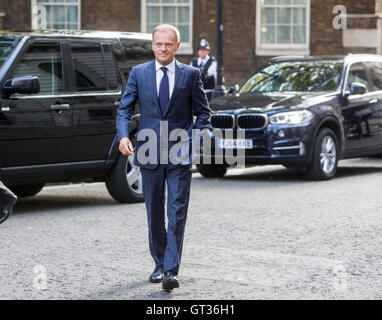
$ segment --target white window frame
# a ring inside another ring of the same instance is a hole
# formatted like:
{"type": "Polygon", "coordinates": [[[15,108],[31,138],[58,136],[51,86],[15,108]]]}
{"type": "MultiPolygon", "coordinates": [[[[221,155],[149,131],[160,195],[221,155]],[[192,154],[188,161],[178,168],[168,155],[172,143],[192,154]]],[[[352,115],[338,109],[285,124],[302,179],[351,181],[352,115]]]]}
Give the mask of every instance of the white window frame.
{"type": "Polygon", "coordinates": [[[267,5],[267,7],[273,7],[277,8],[281,7],[294,8],[306,8],[306,34],[305,36],[306,40],[306,44],[279,44],[281,43],[269,44],[261,43],[261,39],[262,31],[261,33],[262,8],[263,0],[257,0],[256,7],[256,55],[263,56],[288,55],[310,55],[310,10],[311,4],[310,0],[307,1],[307,5],[296,4],[284,5],[267,5]]]}
{"type": "MultiPolygon", "coordinates": [[[[193,49],[192,45],[193,41],[193,0],[190,0],[189,4],[175,3],[166,3],[165,6],[176,7],[183,6],[188,7],[190,8],[189,25],[189,36],[190,42],[184,43],[186,42],[182,42],[182,36],[180,40],[181,44],[177,53],[178,54],[192,55],[193,53],[193,49]]],[[[141,32],[148,32],[147,27],[147,6],[148,4],[146,0],[141,0],[141,32]]],[[[164,4],[160,3],[156,4],[157,3],[151,3],[148,5],[160,7],[164,4]]]]}
{"type": "MultiPolygon", "coordinates": [[[[47,6],[73,6],[77,5],[78,7],[78,13],[77,20],[78,30],[82,29],[81,28],[81,0],[78,0],[78,4],[70,3],[64,2],[66,3],[59,3],[61,2],[56,3],[52,3],[47,1],[41,0],[31,0],[31,6],[32,10],[31,11],[32,16],[31,18],[32,24],[32,29],[33,27],[33,18],[34,20],[33,13],[33,8],[38,5],[47,6]]],[[[67,26],[68,21],[65,21],[65,26],[67,26]]],[[[72,29],[66,29],[69,30],[74,30],[72,29]]],[[[51,29],[53,28],[49,28],[47,29],[51,29]]],[[[65,30],[66,28],[62,29],[65,30]]]]}

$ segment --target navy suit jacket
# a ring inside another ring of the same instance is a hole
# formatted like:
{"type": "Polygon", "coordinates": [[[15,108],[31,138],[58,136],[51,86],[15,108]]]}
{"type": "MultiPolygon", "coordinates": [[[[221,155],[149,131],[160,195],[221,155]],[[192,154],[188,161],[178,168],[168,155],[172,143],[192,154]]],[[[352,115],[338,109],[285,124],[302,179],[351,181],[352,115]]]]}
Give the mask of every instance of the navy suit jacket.
{"type": "MultiPolygon", "coordinates": [[[[192,128],[201,129],[210,127],[210,111],[208,101],[203,86],[199,69],[187,65],[176,61],[174,89],[164,114],[162,114],[159,104],[157,93],[156,78],[155,60],[152,61],[133,67],[128,80],[125,92],[122,97],[120,105],[117,111],[116,123],[118,138],[129,137],[129,127],[131,118],[134,114],[137,101],[139,100],[140,108],[140,119],[137,134],[144,129],[151,129],[156,133],[157,143],[157,158],[152,163],[142,164],[138,162],[137,156],[139,149],[146,141],[137,141],[135,147],[134,165],[150,169],[154,169],[158,166],[160,155],[159,146],[164,142],[160,140],[160,121],[168,121],[168,133],[175,129],[184,129],[187,133],[191,154],[192,128]],[[196,117],[195,124],[192,116],[196,117]]],[[[167,141],[169,150],[177,141],[167,141]]]]}

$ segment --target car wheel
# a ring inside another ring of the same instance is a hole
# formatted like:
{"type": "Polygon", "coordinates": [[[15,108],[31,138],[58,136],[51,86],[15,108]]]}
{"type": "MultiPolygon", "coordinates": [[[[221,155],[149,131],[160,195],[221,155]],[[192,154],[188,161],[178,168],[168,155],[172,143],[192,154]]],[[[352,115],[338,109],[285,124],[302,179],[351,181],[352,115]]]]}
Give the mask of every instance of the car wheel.
{"type": "Polygon", "coordinates": [[[28,197],[33,196],[40,192],[43,189],[44,185],[45,184],[29,184],[27,185],[7,186],[14,194],[20,198],[24,197],[28,197]]]}
{"type": "Polygon", "coordinates": [[[140,202],[144,201],[142,185],[142,178],[140,168],[133,164],[133,155],[127,157],[121,154],[119,154],[118,158],[114,166],[111,171],[108,175],[105,182],[108,190],[110,194],[113,198],[119,202],[124,203],[133,203],[140,202]]]}
{"type": "Polygon", "coordinates": [[[205,177],[210,178],[217,178],[222,177],[226,174],[227,170],[227,167],[224,165],[196,165],[198,172],[205,177]]]}
{"type": "Polygon", "coordinates": [[[328,128],[323,128],[319,133],[315,142],[313,155],[312,162],[310,166],[308,171],[308,175],[313,179],[318,180],[326,180],[330,179],[335,176],[337,170],[338,164],[338,141],[336,136],[332,130],[328,128]]]}

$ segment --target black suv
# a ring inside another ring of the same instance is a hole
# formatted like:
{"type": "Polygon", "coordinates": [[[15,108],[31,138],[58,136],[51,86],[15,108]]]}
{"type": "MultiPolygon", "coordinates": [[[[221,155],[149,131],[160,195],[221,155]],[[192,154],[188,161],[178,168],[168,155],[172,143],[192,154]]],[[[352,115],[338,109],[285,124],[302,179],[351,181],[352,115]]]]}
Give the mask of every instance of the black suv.
{"type": "MultiPolygon", "coordinates": [[[[124,33],[93,31],[42,31],[25,33],[0,33],[0,180],[20,197],[33,195],[39,192],[45,183],[69,181],[78,182],[104,181],[112,197],[121,202],[135,202],[143,200],[140,170],[132,164],[132,159],[122,156],[118,150],[115,125],[116,111],[132,66],[154,59],[151,47],[151,35],[138,33],[124,33]]],[[[132,121],[131,134],[133,138],[138,124],[138,113],[132,121]]]]}
{"type": "Polygon", "coordinates": [[[211,152],[206,154],[197,167],[200,173],[207,177],[218,177],[225,175],[227,164],[218,149],[233,152],[233,156],[238,157],[237,148],[241,148],[241,157],[245,157],[242,162],[247,165],[256,164],[281,164],[289,168],[303,169],[314,179],[330,179],[336,174],[338,161],[341,159],[382,154],[382,55],[351,54],[344,57],[276,57],[255,71],[241,87],[231,88],[231,94],[211,100],[211,108],[215,111],[211,118],[211,126],[223,132],[221,136],[215,137],[211,152]],[[243,138],[238,139],[239,132],[243,138]]]}

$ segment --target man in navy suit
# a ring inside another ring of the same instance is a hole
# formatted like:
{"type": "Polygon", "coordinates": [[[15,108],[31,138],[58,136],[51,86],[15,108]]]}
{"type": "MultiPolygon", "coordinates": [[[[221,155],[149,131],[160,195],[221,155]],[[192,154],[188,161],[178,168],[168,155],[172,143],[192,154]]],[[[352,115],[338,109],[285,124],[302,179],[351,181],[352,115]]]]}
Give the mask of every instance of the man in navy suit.
{"type": "Polygon", "coordinates": [[[156,60],[133,67],[127,85],[119,107],[117,111],[117,131],[119,139],[119,150],[123,155],[128,156],[134,154],[134,164],[141,168],[144,196],[147,212],[150,251],[155,263],[155,269],[149,278],[151,282],[162,282],[162,288],[169,291],[180,286],[177,277],[181,259],[184,233],[188,207],[191,180],[192,142],[192,129],[206,130],[210,124],[210,111],[206,95],[203,88],[199,69],[178,62],[175,58],[175,54],[179,48],[180,42],[179,30],[170,25],[159,25],[154,30],[152,36],[152,46],[156,60]],[[138,99],[140,106],[140,121],[138,129],[135,151],[129,137],[129,125],[138,99]],[[167,213],[168,221],[167,232],[165,225],[165,190],[167,184],[167,213]],[[173,148],[178,151],[172,154],[177,156],[170,156],[173,148]],[[177,149],[177,144],[181,145],[181,150],[177,149]],[[184,156],[184,149],[189,153],[184,156]],[[178,155],[182,150],[182,156],[178,155]]]}

